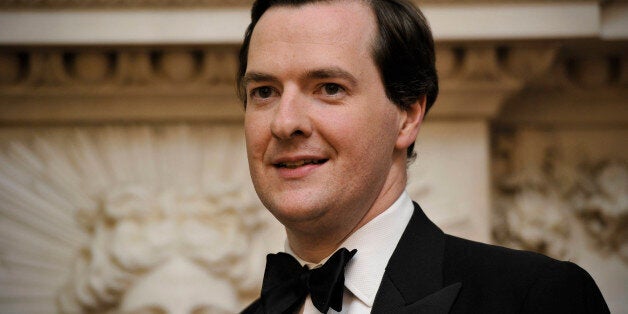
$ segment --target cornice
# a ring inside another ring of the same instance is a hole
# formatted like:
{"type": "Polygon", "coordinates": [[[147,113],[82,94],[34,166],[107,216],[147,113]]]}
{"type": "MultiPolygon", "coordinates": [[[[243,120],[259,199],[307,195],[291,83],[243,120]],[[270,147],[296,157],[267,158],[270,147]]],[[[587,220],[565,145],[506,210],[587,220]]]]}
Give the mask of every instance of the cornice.
{"type": "MultiPolygon", "coordinates": [[[[234,45],[210,45],[200,46],[179,45],[175,46],[37,47],[0,47],[0,124],[40,123],[70,123],[160,121],[240,121],[243,116],[242,106],[235,94],[235,79],[238,46],[234,45]]],[[[573,95],[588,95],[587,100],[602,95],[597,102],[623,103],[628,92],[628,51],[620,45],[607,49],[598,41],[563,44],[554,42],[522,43],[438,43],[437,48],[437,66],[440,78],[440,93],[437,104],[430,114],[430,119],[492,119],[498,115],[503,104],[517,98],[518,94],[548,95],[555,104],[573,101],[573,95]]],[[[542,96],[517,100],[537,99],[542,96]]]]}
{"type": "MultiPolygon", "coordinates": [[[[0,45],[125,45],[137,45],[158,44],[164,45],[185,44],[239,44],[250,21],[250,13],[247,6],[234,7],[228,6],[220,8],[175,6],[167,8],[134,8],[132,2],[124,2],[126,6],[117,8],[31,9],[0,10],[0,45]]],[[[626,37],[623,17],[628,15],[628,6],[615,8],[614,14],[601,14],[600,4],[593,2],[574,2],[514,3],[504,2],[499,5],[480,2],[466,5],[421,5],[425,15],[429,21],[436,41],[511,40],[544,40],[586,38],[621,39],[626,37]]]]}
{"type": "MultiPolygon", "coordinates": [[[[119,9],[142,8],[192,8],[196,7],[201,8],[249,7],[250,7],[254,0],[0,0],[0,9],[84,9],[88,8],[99,9],[109,9],[114,8],[119,9]]],[[[485,4],[502,4],[507,3],[511,4],[534,3],[584,3],[601,2],[603,1],[579,0],[530,0],[526,1],[508,0],[503,1],[497,0],[427,0],[417,1],[413,1],[420,5],[462,5],[485,4]]]]}

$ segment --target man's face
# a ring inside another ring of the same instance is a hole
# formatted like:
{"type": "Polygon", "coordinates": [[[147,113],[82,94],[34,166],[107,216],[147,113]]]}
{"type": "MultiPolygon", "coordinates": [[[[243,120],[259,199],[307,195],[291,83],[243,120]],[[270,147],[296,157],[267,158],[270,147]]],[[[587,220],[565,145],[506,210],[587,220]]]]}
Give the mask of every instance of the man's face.
{"type": "Polygon", "coordinates": [[[329,3],[322,2],[293,7],[273,7],[264,14],[256,26],[251,39],[245,81],[247,100],[245,116],[245,133],[250,171],[256,191],[264,204],[288,229],[294,228],[302,231],[327,230],[346,224],[354,226],[366,216],[369,210],[391,194],[399,194],[405,185],[405,144],[400,145],[398,139],[406,113],[397,108],[387,97],[377,68],[371,56],[373,38],[376,34],[375,17],[367,6],[358,1],[341,1],[329,3]]]}

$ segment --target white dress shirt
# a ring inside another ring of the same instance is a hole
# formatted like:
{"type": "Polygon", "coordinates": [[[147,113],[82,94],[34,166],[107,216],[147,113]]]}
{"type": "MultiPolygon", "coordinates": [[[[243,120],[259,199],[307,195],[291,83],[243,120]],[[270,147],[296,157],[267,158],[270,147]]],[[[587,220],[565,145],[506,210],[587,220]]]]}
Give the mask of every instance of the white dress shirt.
{"type": "MultiPolygon", "coordinates": [[[[389,208],[349,236],[340,246],[350,250],[357,249],[357,252],[348,263],[345,269],[345,289],[343,295],[343,304],[341,312],[337,312],[330,308],[328,313],[342,313],[351,314],[370,313],[387,264],[403,233],[412,215],[414,208],[413,204],[405,190],[389,208]]],[[[318,267],[323,264],[329,257],[316,264],[306,262],[299,258],[292,250],[286,239],[285,251],[293,256],[303,265],[307,264],[310,269],[318,267]]],[[[316,314],[320,313],[314,306],[309,295],[308,295],[299,313],[316,314]]]]}

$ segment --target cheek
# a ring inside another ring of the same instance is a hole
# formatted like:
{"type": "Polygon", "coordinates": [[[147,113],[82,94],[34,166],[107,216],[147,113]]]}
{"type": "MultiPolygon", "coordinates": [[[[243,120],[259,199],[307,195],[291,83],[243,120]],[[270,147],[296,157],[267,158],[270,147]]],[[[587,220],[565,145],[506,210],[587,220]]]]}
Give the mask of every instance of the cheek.
{"type": "MultiPolygon", "coordinates": [[[[363,128],[362,134],[364,147],[369,153],[364,157],[370,159],[377,159],[382,163],[387,164],[389,160],[392,160],[399,131],[398,126],[397,116],[388,111],[383,110],[372,114],[363,128]]],[[[374,164],[379,162],[374,160],[374,164]]]]}
{"type": "Polygon", "coordinates": [[[327,113],[317,116],[315,129],[321,136],[328,143],[338,152],[352,146],[358,145],[359,135],[363,133],[365,120],[364,122],[352,112],[349,112],[341,110],[335,110],[332,114],[327,113]]]}
{"type": "Polygon", "coordinates": [[[265,127],[263,117],[256,116],[252,114],[247,113],[245,116],[244,128],[245,134],[247,152],[249,157],[249,159],[263,153],[264,147],[265,147],[264,143],[268,141],[264,139],[269,136],[269,128],[265,127]]]}
{"type": "Polygon", "coordinates": [[[347,140],[361,142],[365,145],[376,144],[379,146],[389,143],[391,147],[394,146],[394,140],[399,131],[398,128],[398,115],[395,108],[384,108],[380,110],[373,110],[375,106],[389,106],[389,104],[370,104],[371,107],[365,106],[366,110],[356,110],[339,114],[332,118],[326,119],[325,123],[333,129],[335,133],[347,138],[347,140]]]}

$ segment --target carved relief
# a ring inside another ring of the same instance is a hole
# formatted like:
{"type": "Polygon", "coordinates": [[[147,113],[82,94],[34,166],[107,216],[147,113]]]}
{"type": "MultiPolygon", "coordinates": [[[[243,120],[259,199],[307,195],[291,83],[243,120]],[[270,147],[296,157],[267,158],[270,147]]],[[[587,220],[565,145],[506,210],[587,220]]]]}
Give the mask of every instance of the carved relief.
{"type": "MultiPolygon", "coordinates": [[[[25,93],[27,89],[34,87],[49,89],[65,87],[67,93],[106,87],[116,87],[116,92],[128,89],[128,83],[150,87],[173,87],[169,92],[176,92],[182,83],[195,90],[221,87],[234,88],[238,45],[207,46],[137,47],[100,47],[18,48],[0,47],[0,93],[25,93]],[[67,90],[68,84],[75,89],[77,84],[85,90],[67,90]]],[[[437,47],[437,66],[444,85],[461,83],[472,84],[490,82],[499,86],[518,85],[532,81],[553,86],[559,83],[591,87],[625,85],[628,78],[627,68],[628,56],[619,49],[607,48],[608,52],[594,54],[570,53],[570,47],[565,48],[553,43],[499,45],[490,43],[471,45],[467,44],[439,43],[437,47]],[[552,70],[551,75],[539,80],[548,70],[552,70]]]]}
{"type": "Polygon", "coordinates": [[[137,127],[53,128],[30,132],[1,145],[0,157],[0,275],[12,284],[0,289],[0,312],[51,312],[56,306],[61,313],[143,313],[149,311],[172,313],[233,313],[257,295],[263,270],[265,253],[278,248],[268,246],[282,243],[283,231],[259,203],[250,183],[241,130],[236,126],[177,126],[137,127]]]}
{"type": "Polygon", "coordinates": [[[534,139],[536,147],[530,146],[533,140],[527,138],[528,144],[521,144],[521,135],[502,133],[497,137],[494,147],[494,170],[496,189],[496,208],[493,234],[497,242],[510,246],[541,252],[562,259],[578,258],[575,246],[576,234],[586,233],[590,249],[604,255],[616,254],[628,264],[628,238],[627,234],[628,218],[628,163],[624,160],[590,160],[586,158],[565,158],[565,154],[553,141],[549,131],[543,134],[551,139],[539,140],[538,136],[525,135],[534,139]],[[526,164],[519,163],[516,159],[526,159],[526,164]],[[514,154],[520,154],[515,159],[514,154]]]}
{"type": "Polygon", "coordinates": [[[130,88],[129,83],[133,85],[167,86],[179,84],[183,82],[197,89],[212,87],[233,87],[236,69],[236,47],[222,46],[214,46],[209,49],[205,47],[164,48],[152,49],[134,48],[71,49],[46,49],[22,50],[4,49],[0,50],[0,62],[3,66],[0,72],[0,81],[4,83],[1,90],[4,93],[15,93],[24,92],[24,88],[30,87],[49,88],[61,88],[69,85],[73,88],[81,88],[92,91],[96,88],[116,87],[119,92],[130,88]]]}
{"type": "Polygon", "coordinates": [[[552,43],[522,43],[505,46],[494,43],[487,42],[474,44],[438,43],[436,52],[437,68],[439,73],[440,87],[438,106],[435,107],[434,114],[444,117],[473,117],[489,119],[497,115],[503,102],[524,88],[528,82],[544,74],[555,62],[559,46],[552,43]],[[473,99],[473,106],[469,106],[469,100],[473,99]]]}
{"type": "Polygon", "coordinates": [[[206,120],[234,121],[242,119],[242,107],[235,93],[236,54],[237,46],[188,47],[150,48],[135,47],[99,48],[50,48],[26,49],[0,48],[0,122],[25,122],[50,123],[74,121],[79,122],[206,120]]]}
{"type": "Polygon", "coordinates": [[[465,81],[473,83],[488,82],[495,84],[513,84],[524,83],[545,73],[554,63],[559,49],[559,45],[550,43],[536,44],[514,44],[509,46],[487,43],[472,45],[438,44],[437,51],[437,67],[439,71],[439,77],[445,79],[445,82],[452,81],[465,81]]]}
{"type": "MultiPolygon", "coordinates": [[[[176,116],[184,119],[215,118],[223,120],[241,119],[235,88],[238,47],[234,45],[216,46],[128,47],[12,48],[0,49],[0,120],[42,122],[73,119],[96,120],[100,118],[123,120],[144,119],[171,119],[176,116]],[[138,115],[130,115],[115,108],[122,107],[121,97],[128,103],[136,103],[134,110],[138,115]],[[178,107],[176,114],[162,114],[155,118],[155,107],[178,107]],[[101,102],[105,102],[111,108],[103,115],[101,102]],[[36,112],[42,102],[49,105],[43,112],[36,112]],[[208,113],[209,106],[222,108],[208,113]]],[[[447,44],[440,44],[437,49],[438,70],[441,75],[441,93],[438,105],[432,115],[452,115],[460,112],[473,115],[489,116],[496,113],[503,99],[520,90],[525,82],[543,73],[553,62],[557,49],[555,45],[520,45],[507,48],[488,43],[471,46],[447,44]],[[467,106],[469,97],[476,99],[477,106],[467,106]]]]}
{"type": "Polygon", "coordinates": [[[496,180],[496,189],[494,225],[493,235],[497,242],[505,245],[543,253],[557,258],[566,259],[571,257],[569,241],[572,232],[573,220],[570,214],[570,205],[565,195],[564,187],[554,167],[554,163],[552,153],[548,150],[541,163],[522,170],[518,169],[513,171],[514,166],[509,164],[512,160],[505,159],[516,152],[513,138],[500,137],[495,148],[497,158],[493,167],[496,180]]]}
{"type": "Polygon", "coordinates": [[[618,253],[628,264],[628,163],[619,161],[610,161],[583,168],[584,179],[574,193],[572,201],[578,217],[582,222],[587,232],[595,242],[595,246],[603,253],[607,254],[618,253]]]}
{"type": "Polygon", "coordinates": [[[626,52],[626,43],[618,43],[615,45],[607,43],[600,43],[596,50],[579,49],[573,46],[565,47],[561,53],[561,58],[551,67],[546,75],[532,84],[536,86],[556,87],[565,88],[578,91],[588,91],[594,88],[603,88],[611,90],[619,88],[625,89],[628,85],[628,73],[624,70],[628,61],[628,55],[626,52]]]}
{"type": "Polygon", "coordinates": [[[258,275],[250,267],[248,259],[254,234],[264,226],[264,220],[259,217],[259,204],[251,201],[235,186],[228,188],[217,182],[212,191],[200,191],[194,187],[172,190],[160,191],[142,186],[121,186],[108,191],[102,199],[98,209],[84,210],[78,214],[83,227],[90,236],[89,244],[81,249],[74,271],[73,277],[60,296],[61,312],[83,312],[96,309],[100,310],[115,309],[122,304],[121,310],[132,312],[157,308],[168,313],[190,313],[202,310],[227,313],[240,307],[240,294],[255,293],[257,282],[251,280],[252,275],[258,275]],[[197,298],[174,302],[169,299],[175,286],[165,284],[172,277],[185,276],[188,272],[200,274],[187,279],[177,290],[184,289],[197,298]],[[151,276],[154,283],[164,285],[162,290],[141,286],[142,281],[151,276]],[[204,292],[197,297],[190,287],[199,288],[204,292]]]}

